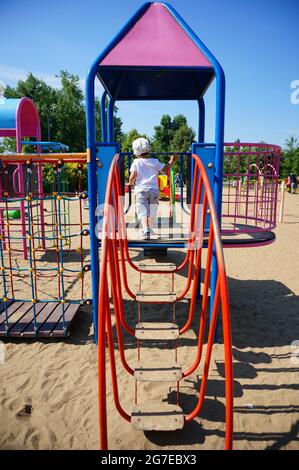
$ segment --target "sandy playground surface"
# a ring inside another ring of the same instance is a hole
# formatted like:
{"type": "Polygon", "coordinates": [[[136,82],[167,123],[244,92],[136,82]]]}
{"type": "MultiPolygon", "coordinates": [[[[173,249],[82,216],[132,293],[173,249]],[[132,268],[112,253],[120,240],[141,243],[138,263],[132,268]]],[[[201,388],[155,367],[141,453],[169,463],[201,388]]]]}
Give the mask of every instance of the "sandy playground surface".
{"type": "MultiPolygon", "coordinates": [[[[232,321],[235,399],[234,404],[234,449],[299,449],[299,357],[295,357],[291,343],[299,338],[299,195],[286,194],[285,223],[279,224],[276,232],[277,240],[274,244],[261,248],[239,249],[225,249],[225,256],[229,283],[232,321]]],[[[36,340],[5,339],[5,363],[0,365],[0,449],[97,449],[99,440],[97,402],[97,366],[96,349],[92,339],[92,320],[90,308],[84,306],[75,319],[71,337],[63,340],[40,339],[36,340]],[[31,413],[24,413],[24,406],[31,413]]],[[[222,449],[224,445],[224,369],[222,344],[217,344],[214,348],[206,399],[201,415],[181,431],[171,432],[137,432],[117,414],[113,404],[110,377],[108,372],[108,415],[109,445],[111,449],[197,450],[206,449],[222,449]]],[[[139,399],[142,403],[145,399],[164,400],[171,399],[176,390],[170,384],[142,383],[139,387],[139,399]]],[[[179,361],[185,367],[192,364],[195,353],[197,316],[192,327],[180,340],[179,361]]],[[[201,373],[200,369],[181,384],[181,405],[187,413],[194,405],[201,373]]],[[[122,405],[129,411],[134,402],[134,380],[119,367],[119,388],[122,405]]],[[[168,352],[162,347],[142,350],[142,357],[150,362],[160,361],[168,352]]],[[[129,364],[137,363],[136,342],[124,336],[126,355],[129,364]]],[[[136,306],[125,296],[126,319],[133,325],[137,316],[136,306]]],[[[56,284],[54,280],[42,280],[40,289],[55,296],[56,284]]],[[[154,290],[161,282],[161,278],[152,274],[146,282],[154,290]]],[[[183,302],[177,307],[181,324],[186,317],[187,305],[183,302]]],[[[157,319],[157,311],[144,306],[143,314],[149,319],[157,319]]],[[[134,272],[129,271],[131,289],[137,289],[139,279],[134,272]]],[[[183,255],[179,251],[169,250],[169,259],[178,261],[183,255]]],[[[159,319],[171,317],[166,307],[159,310],[159,319]]],[[[137,250],[132,250],[132,258],[138,261],[143,258],[137,250]]],[[[185,276],[177,276],[176,286],[184,285],[185,276]]],[[[29,287],[21,280],[18,285],[19,292],[29,287]]],[[[79,280],[68,287],[71,291],[81,285],[79,280]]],[[[86,280],[86,290],[90,290],[90,275],[86,280]]],[[[88,249],[85,256],[88,263],[88,249]]]]}

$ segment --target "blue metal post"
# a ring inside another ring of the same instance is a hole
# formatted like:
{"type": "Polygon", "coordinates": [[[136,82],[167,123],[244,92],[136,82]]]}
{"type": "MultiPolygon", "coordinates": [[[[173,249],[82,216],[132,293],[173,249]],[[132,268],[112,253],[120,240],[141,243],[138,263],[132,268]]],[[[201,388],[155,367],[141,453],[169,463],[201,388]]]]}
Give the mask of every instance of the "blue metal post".
{"type": "MultiPolygon", "coordinates": [[[[217,75],[216,100],[216,127],[215,138],[216,144],[215,167],[214,197],[216,209],[221,230],[222,195],[223,183],[223,168],[224,146],[224,134],[225,112],[225,79],[224,72],[220,66],[217,75]]],[[[215,246],[214,244],[212,262],[211,285],[210,319],[212,318],[212,311],[214,302],[218,271],[215,246]]],[[[218,326],[215,332],[215,341],[218,341],[218,326]]]]}
{"type": "Polygon", "coordinates": [[[98,323],[97,319],[98,305],[99,269],[99,263],[98,242],[95,231],[96,223],[97,190],[97,172],[96,157],[95,134],[94,84],[97,68],[95,64],[90,70],[87,77],[86,86],[86,116],[87,138],[87,156],[88,178],[89,215],[90,225],[90,248],[91,260],[92,282],[93,315],[94,329],[94,339],[97,344],[97,327],[98,323]]]}
{"type": "MultiPolygon", "coordinates": [[[[128,208],[126,212],[127,213],[131,207],[132,201],[132,188],[133,187],[129,186],[129,201],[128,208]]],[[[130,172],[132,158],[132,154],[130,152],[128,155],[128,172],[130,172]]]]}
{"type": "Polygon", "coordinates": [[[198,101],[199,114],[199,118],[198,137],[198,142],[203,143],[205,140],[205,104],[204,99],[202,96],[198,101]]]}
{"type": "MultiPolygon", "coordinates": [[[[198,121],[198,141],[199,143],[203,143],[205,139],[205,104],[204,99],[202,96],[198,101],[199,120],[198,121]]],[[[199,299],[201,295],[201,272],[199,272],[198,278],[198,282],[196,294],[196,298],[199,299]]],[[[197,153],[197,148],[193,146],[192,147],[192,152],[196,153],[197,155],[201,155],[197,153]]]]}
{"type": "Polygon", "coordinates": [[[182,155],[180,155],[180,203],[182,211],[184,209],[183,200],[184,195],[183,191],[184,179],[183,177],[184,173],[184,156],[182,155]]]}
{"type": "Polygon", "coordinates": [[[100,103],[101,123],[102,137],[102,141],[103,143],[107,142],[107,130],[106,111],[106,105],[107,91],[105,90],[102,95],[100,103]]]}
{"type": "Polygon", "coordinates": [[[112,99],[110,99],[108,105],[108,114],[107,118],[108,124],[108,143],[113,143],[114,141],[114,111],[115,101],[112,99]]]}

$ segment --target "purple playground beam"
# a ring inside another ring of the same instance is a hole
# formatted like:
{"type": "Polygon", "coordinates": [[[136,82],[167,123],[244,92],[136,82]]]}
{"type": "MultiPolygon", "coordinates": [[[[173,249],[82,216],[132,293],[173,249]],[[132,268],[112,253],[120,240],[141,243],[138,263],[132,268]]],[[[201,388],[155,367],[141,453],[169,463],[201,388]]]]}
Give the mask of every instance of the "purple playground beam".
{"type": "Polygon", "coordinates": [[[143,16],[141,17],[127,34],[107,55],[100,64],[102,66],[161,66],[165,67],[169,66],[186,67],[212,67],[211,63],[192,40],[185,32],[163,5],[154,4],[150,6],[143,16]]]}

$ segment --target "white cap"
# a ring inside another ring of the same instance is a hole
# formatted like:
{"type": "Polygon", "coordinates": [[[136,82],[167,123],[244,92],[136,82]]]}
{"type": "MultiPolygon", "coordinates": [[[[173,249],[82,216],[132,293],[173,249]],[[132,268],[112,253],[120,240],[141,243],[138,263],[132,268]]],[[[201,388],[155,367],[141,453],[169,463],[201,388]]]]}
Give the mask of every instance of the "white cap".
{"type": "Polygon", "coordinates": [[[134,155],[139,156],[143,154],[145,154],[149,152],[149,142],[147,139],[140,137],[142,138],[138,138],[133,141],[132,146],[134,155]]]}

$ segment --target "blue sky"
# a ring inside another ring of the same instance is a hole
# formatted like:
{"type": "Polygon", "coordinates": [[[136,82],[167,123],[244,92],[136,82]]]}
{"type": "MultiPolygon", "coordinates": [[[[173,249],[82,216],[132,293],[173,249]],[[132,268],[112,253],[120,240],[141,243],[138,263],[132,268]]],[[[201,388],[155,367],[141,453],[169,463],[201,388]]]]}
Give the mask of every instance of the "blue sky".
{"type": "MultiPolygon", "coordinates": [[[[299,0],[169,0],[170,4],[176,9],[219,60],[225,72],[227,84],[225,141],[239,138],[244,141],[263,141],[282,145],[291,134],[299,136],[299,106],[291,103],[291,83],[299,78],[299,0]]],[[[45,79],[49,84],[57,85],[55,75],[62,69],[78,74],[83,88],[87,71],[92,62],[128,19],[145,2],[137,0],[51,0],[46,1],[28,0],[0,0],[1,29],[0,56],[0,81],[13,85],[29,71],[45,79]]],[[[154,125],[158,123],[163,113],[175,114],[182,113],[186,115],[191,126],[197,128],[196,103],[184,102],[151,102],[145,103],[125,102],[119,104],[119,113],[123,121],[125,131],[135,127],[141,132],[152,135],[154,125]]],[[[206,140],[211,141],[214,135],[214,112],[215,90],[213,85],[206,96],[207,116],[206,140]]]]}

